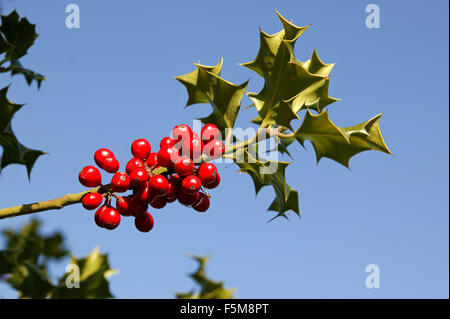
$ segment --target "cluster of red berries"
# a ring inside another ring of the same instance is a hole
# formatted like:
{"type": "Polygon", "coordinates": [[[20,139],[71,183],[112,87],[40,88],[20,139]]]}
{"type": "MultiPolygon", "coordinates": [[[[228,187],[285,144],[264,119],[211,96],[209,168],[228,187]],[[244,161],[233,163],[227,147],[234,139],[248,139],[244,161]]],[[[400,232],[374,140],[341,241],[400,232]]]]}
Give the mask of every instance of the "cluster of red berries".
{"type": "MultiPolygon", "coordinates": [[[[125,172],[118,172],[120,165],[118,161],[110,150],[103,148],[96,151],[94,157],[95,163],[106,172],[114,173],[109,187],[104,187],[102,193],[92,192],[83,196],[82,205],[88,210],[97,209],[95,216],[95,221],[98,226],[108,229],[115,229],[119,224],[122,216],[135,216],[135,227],[142,232],[148,232],[154,227],[154,221],[152,216],[148,211],[148,205],[160,210],[167,204],[178,200],[182,205],[190,207],[199,212],[205,212],[210,206],[210,196],[205,189],[213,189],[219,185],[220,179],[216,166],[208,161],[221,157],[225,151],[225,146],[219,138],[220,130],[213,124],[206,124],[201,131],[201,139],[189,126],[182,124],[175,127],[172,131],[171,137],[164,137],[160,143],[160,151],[151,153],[151,144],[146,139],[136,139],[131,146],[132,159],[128,161],[125,172]],[[119,196],[115,193],[123,193],[129,190],[133,191],[131,195],[125,196],[119,196]],[[111,197],[116,197],[116,202],[115,208],[111,204],[111,197]],[[103,202],[106,197],[104,205],[100,206],[103,202]]],[[[79,182],[86,187],[95,187],[102,186],[102,177],[99,169],[93,166],[85,166],[79,174],[79,182]]]]}

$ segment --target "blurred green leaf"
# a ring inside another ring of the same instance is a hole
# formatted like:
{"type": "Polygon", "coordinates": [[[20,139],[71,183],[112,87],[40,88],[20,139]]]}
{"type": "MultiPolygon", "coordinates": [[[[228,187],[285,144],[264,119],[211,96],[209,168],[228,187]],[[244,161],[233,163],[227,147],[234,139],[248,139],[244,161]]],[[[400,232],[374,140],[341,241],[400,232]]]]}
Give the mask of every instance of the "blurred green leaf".
{"type": "Polygon", "coordinates": [[[107,280],[108,277],[116,273],[116,271],[110,268],[108,260],[108,255],[104,254],[100,254],[98,248],[95,248],[87,257],[78,259],[73,256],[72,257],[71,263],[78,266],[80,271],[80,279],[79,288],[67,288],[66,281],[69,274],[66,274],[59,279],[59,283],[55,290],[52,293],[52,298],[86,298],[90,299],[97,298],[112,298],[113,296],[109,289],[109,283],[107,280]]]}
{"type": "Polygon", "coordinates": [[[222,281],[218,282],[213,280],[206,276],[206,265],[209,259],[209,257],[192,256],[192,258],[198,262],[199,266],[197,270],[189,276],[195,281],[195,283],[199,286],[198,289],[193,289],[192,291],[183,293],[176,293],[176,297],[179,299],[232,299],[235,289],[225,289],[222,281]]]}

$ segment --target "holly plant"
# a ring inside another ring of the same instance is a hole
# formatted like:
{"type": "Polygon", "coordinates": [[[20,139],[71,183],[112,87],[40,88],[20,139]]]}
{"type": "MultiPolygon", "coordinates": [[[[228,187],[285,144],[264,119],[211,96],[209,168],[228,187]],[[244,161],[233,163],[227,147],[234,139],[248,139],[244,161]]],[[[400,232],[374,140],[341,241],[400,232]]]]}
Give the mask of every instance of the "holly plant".
{"type": "MultiPolygon", "coordinates": [[[[265,81],[260,92],[246,92],[248,82],[234,84],[221,77],[222,60],[215,66],[196,64],[193,72],[175,77],[187,90],[187,106],[200,103],[209,103],[212,108],[211,113],[200,119],[204,125],[200,132],[194,132],[187,124],[180,124],[173,128],[171,135],[161,138],[157,151],[145,137],[134,140],[131,144],[131,154],[123,171],[119,171],[121,165],[111,149],[101,148],[94,153],[93,159],[98,168],[88,164],[78,173],[80,184],[92,188],[77,194],[71,194],[55,199],[0,210],[0,218],[10,217],[53,209],[60,209],[68,205],[80,203],[88,210],[96,210],[92,218],[100,227],[110,230],[116,228],[124,217],[132,217],[138,231],[149,232],[154,226],[154,219],[148,210],[158,210],[170,203],[177,202],[200,213],[208,210],[212,196],[209,192],[220,185],[220,175],[215,163],[222,159],[236,163],[239,172],[248,174],[253,182],[256,194],[264,187],[273,187],[275,196],[268,209],[276,213],[274,217],[286,217],[289,211],[300,216],[298,192],[286,182],[286,170],[290,162],[278,161],[278,155],[290,154],[289,149],[311,143],[316,154],[317,162],[326,157],[348,168],[350,159],[358,153],[369,150],[375,150],[390,154],[379,129],[381,114],[361,123],[346,127],[337,126],[330,118],[328,107],[339,100],[329,96],[329,75],[335,65],[323,62],[315,50],[309,60],[302,62],[295,57],[295,43],[308,28],[295,25],[276,12],[284,29],[271,35],[260,30],[260,47],[255,59],[241,65],[254,72],[265,81]],[[235,125],[245,95],[253,102],[249,108],[256,113],[250,125],[255,128],[255,135],[244,138],[235,125]],[[105,183],[99,169],[114,175],[105,183]],[[272,146],[267,149],[267,142],[272,146]]],[[[17,13],[2,18],[1,50],[10,64],[5,70],[25,75],[27,81],[41,83],[42,77],[33,72],[19,67],[18,59],[25,53],[36,37],[33,26],[25,19],[18,19],[17,13]]],[[[0,142],[3,147],[2,168],[10,163],[24,164],[30,172],[34,162],[42,152],[29,150],[19,144],[12,133],[10,122],[14,113],[21,107],[8,101],[5,88],[0,95],[0,142]]],[[[210,293],[209,287],[204,293],[210,293]]]]}

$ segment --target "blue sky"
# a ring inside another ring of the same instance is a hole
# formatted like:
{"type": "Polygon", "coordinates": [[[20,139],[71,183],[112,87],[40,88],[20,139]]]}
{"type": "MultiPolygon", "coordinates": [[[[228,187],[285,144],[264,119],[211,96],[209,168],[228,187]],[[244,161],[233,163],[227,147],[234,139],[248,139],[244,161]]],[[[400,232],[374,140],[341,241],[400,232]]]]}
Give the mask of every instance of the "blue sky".
{"type": "MultiPolygon", "coordinates": [[[[112,148],[123,167],[130,156],[129,146],[134,139],[145,137],[156,147],[173,126],[208,114],[210,105],[198,105],[184,109],[187,97],[185,88],[172,77],[194,70],[193,61],[212,65],[224,56],[223,77],[239,84],[250,78],[249,91],[259,91],[262,83],[255,74],[236,64],[253,60],[259,48],[258,27],[271,34],[282,29],[274,8],[298,25],[313,24],[296,44],[296,55],[301,60],[307,60],[315,47],[324,62],[337,63],[331,74],[330,95],[343,99],[329,107],[330,118],[340,126],[354,125],[382,112],[381,127],[386,143],[395,155],[389,156],[379,152],[365,152],[351,159],[351,171],[325,158],[317,166],[312,146],[291,148],[295,161],[287,170],[288,182],[299,191],[302,220],[291,214],[290,222],[280,218],[267,224],[272,214],[265,211],[273,198],[272,190],[264,189],[255,200],[251,178],[236,173],[236,166],[225,164],[219,166],[223,184],[214,191],[210,212],[201,215],[175,204],[154,213],[156,228],[149,234],[137,233],[131,219],[125,219],[117,230],[110,232],[95,227],[91,214],[78,205],[39,214],[46,232],[58,229],[64,231],[70,248],[78,256],[87,255],[96,245],[109,254],[112,266],[121,272],[110,279],[113,295],[122,298],[172,298],[175,291],[186,291],[194,287],[187,275],[197,267],[187,254],[211,255],[208,271],[210,277],[226,281],[226,287],[238,287],[237,296],[243,298],[448,298],[449,249],[448,144],[448,1],[442,1],[212,1],[27,1],[3,1],[3,13],[15,8],[37,26],[40,37],[22,63],[48,77],[40,91],[27,87],[23,79],[16,77],[9,93],[11,101],[28,104],[15,116],[13,127],[23,144],[51,153],[38,159],[29,184],[24,167],[11,165],[0,176],[0,207],[52,198],[83,190],[76,177],[81,167],[93,163],[93,153],[100,147],[112,148]],[[376,263],[381,269],[381,288],[372,290],[365,287],[365,266],[376,263]],[[367,29],[365,8],[370,2],[380,5],[381,29],[367,29]],[[78,4],[81,12],[81,29],[67,29],[65,7],[70,3],[78,4]]],[[[0,228],[18,227],[32,217],[0,220],[0,228]]],[[[236,125],[245,126],[255,114],[253,110],[242,110],[236,125]]],[[[0,284],[0,297],[16,296],[4,285],[0,284]]],[[[55,272],[62,273],[66,265],[53,266],[55,272]]],[[[3,75],[1,86],[11,82],[3,75]]]]}

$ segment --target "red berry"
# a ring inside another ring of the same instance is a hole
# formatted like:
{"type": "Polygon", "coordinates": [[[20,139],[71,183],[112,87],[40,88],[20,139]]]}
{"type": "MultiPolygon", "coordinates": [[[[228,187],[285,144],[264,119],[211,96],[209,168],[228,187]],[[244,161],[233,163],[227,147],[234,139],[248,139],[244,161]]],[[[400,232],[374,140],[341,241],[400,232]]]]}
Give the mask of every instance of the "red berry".
{"type": "Polygon", "coordinates": [[[104,226],[100,217],[100,214],[101,216],[103,210],[107,208],[107,206],[105,205],[100,207],[99,207],[96,212],[94,218],[95,222],[99,227],[103,228],[104,226]]]}
{"type": "Polygon", "coordinates": [[[119,172],[115,173],[111,181],[111,188],[113,192],[119,192],[119,193],[127,191],[130,186],[130,178],[128,174],[123,172],[119,172]]]}
{"type": "Polygon", "coordinates": [[[199,198],[199,194],[198,192],[194,194],[188,194],[184,192],[182,188],[180,188],[177,193],[177,198],[179,202],[183,205],[188,206],[190,206],[196,202],[199,198]]]}
{"type": "Polygon", "coordinates": [[[144,205],[148,203],[148,197],[150,192],[149,183],[147,180],[143,185],[139,186],[134,196],[142,205],[144,205]]]}
{"type": "Polygon", "coordinates": [[[215,188],[219,185],[220,181],[220,176],[217,172],[216,176],[216,180],[212,183],[202,185],[209,189],[211,189],[215,188]]]}
{"type": "Polygon", "coordinates": [[[154,208],[159,209],[163,208],[167,203],[166,199],[163,197],[158,197],[153,200],[153,201],[150,205],[154,208]]]}
{"type": "Polygon", "coordinates": [[[120,165],[117,159],[113,157],[109,157],[105,159],[105,161],[101,164],[103,165],[99,165],[101,168],[110,173],[114,173],[118,171],[120,166],[120,165]]]}
{"type": "Polygon", "coordinates": [[[168,180],[165,177],[161,175],[154,175],[150,178],[149,182],[149,186],[152,192],[157,196],[161,196],[167,194],[169,186],[168,180]]]}
{"type": "Polygon", "coordinates": [[[219,136],[220,132],[217,126],[213,124],[206,124],[201,130],[201,138],[202,140],[205,144],[214,139],[217,139],[219,136]]]}
{"type": "Polygon", "coordinates": [[[166,147],[159,150],[157,157],[157,161],[161,166],[166,167],[170,167],[179,160],[179,152],[176,148],[172,147],[170,148],[166,147]]]}
{"type": "Polygon", "coordinates": [[[148,194],[147,192],[147,196],[146,203],[148,204],[152,204],[154,202],[156,198],[160,197],[161,196],[157,196],[154,192],[149,189],[148,194]]]}
{"type": "Polygon", "coordinates": [[[165,199],[167,203],[171,203],[175,201],[176,201],[177,197],[176,196],[174,197],[169,198],[167,196],[165,199]]]}
{"type": "Polygon", "coordinates": [[[149,142],[145,139],[138,139],[134,141],[133,142],[131,146],[131,152],[134,157],[142,160],[147,158],[151,151],[151,146],[149,142]]]}
{"type": "Polygon", "coordinates": [[[156,168],[158,165],[157,157],[158,153],[150,153],[146,161],[146,163],[149,168],[156,168]]]}
{"type": "Polygon", "coordinates": [[[160,148],[170,148],[170,147],[174,146],[177,141],[169,137],[165,137],[161,140],[160,144],[160,148]]]}
{"type": "Polygon", "coordinates": [[[101,204],[103,200],[103,196],[101,194],[97,193],[89,193],[85,195],[84,195],[82,199],[82,204],[85,209],[89,210],[93,210],[99,207],[101,204]]]}
{"type": "Polygon", "coordinates": [[[165,197],[167,201],[172,201],[176,200],[176,196],[178,189],[179,184],[175,182],[174,182],[169,179],[169,184],[168,191],[165,197]]]}
{"type": "Polygon", "coordinates": [[[145,169],[141,168],[140,168],[133,170],[130,175],[131,180],[131,184],[138,187],[141,186],[142,186],[147,182],[149,178],[149,174],[148,173],[145,169]]]}
{"type": "Polygon", "coordinates": [[[116,208],[119,213],[123,216],[131,216],[129,209],[130,198],[126,196],[124,197],[120,197],[116,202],[116,208]]]}
{"type": "Polygon", "coordinates": [[[182,124],[174,127],[174,128],[172,131],[172,137],[178,142],[185,139],[189,139],[192,138],[193,134],[192,130],[188,125],[182,124]]]}
{"type": "Polygon", "coordinates": [[[190,194],[194,194],[198,192],[202,186],[201,181],[197,176],[191,175],[185,178],[184,178],[181,184],[181,187],[185,193],[190,194]]]}
{"type": "Polygon", "coordinates": [[[194,209],[195,210],[199,212],[203,212],[207,211],[210,205],[210,201],[208,197],[208,196],[203,193],[199,193],[199,198],[192,206],[194,209]]]}
{"type": "Polygon", "coordinates": [[[78,177],[80,182],[83,186],[90,187],[96,187],[100,185],[101,185],[101,174],[99,170],[96,167],[92,166],[85,166],[80,172],[78,177]]]}
{"type": "Polygon", "coordinates": [[[148,212],[146,212],[146,213],[142,215],[135,218],[135,225],[138,230],[142,232],[148,232],[152,229],[154,225],[154,221],[152,215],[148,212]]]}
{"type": "Polygon", "coordinates": [[[214,139],[209,142],[204,146],[203,153],[204,154],[211,159],[215,159],[220,157],[224,154],[225,150],[225,145],[221,141],[214,139]]]}
{"type": "Polygon", "coordinates": [[[202,163],[199,167],[197,172],[197,176],[201,179],[202,184],[210,184],[214,182],[215,182],[217,174],[217,169],[215,165],[211,163],[202,163]]]}
{"type": "Polygon", "coordinates": [[[106,159],[107,158],[115,158],[115,157],[112,151],[103,147],[95,152],[94,157],[95,162],[98,166],[102,168],[102,165],[106,159]]]}
{"type": "Polygon", "coordinates": [[[190,175],[192,175],[195,171],[195,166],[193,162],[190,158],[183,156],[179,158],[179,160],[175,163],[174,168],[175,172],[180,176],[184,177],[190,175]]]}
{"type": "Polygon", "coordinates": [[[144,168],[144,164],[143,161],[137,158],[131,158],[133,159],[129,160],[126,166],[126,170],[127,174],[131,174],[132,171],[138,168],[144,168]]]}
{"type": "Polygon", "coordinates": [[[108,206],[105,207],[99,214],[99,221],[103,226],[105,228],[109,230],[115,229],[120,223],[121,217],[119,213],[115,208],[108,206]]]}
{"type": "Polygon", "coordinates": [[[138,216],[143,214],[147,211],[148,207],[148,204],[144,204],[137,199],[137,198],[133,196],[133,197],[130,198],[128,208],[130,215],[134,216],[138,216]]]}
{"type": "Polygon", "coordinates": [[[174,184],[178,186],[182,182],[182,178],[177,174],[173,174],[168,177],[168,182],[172,184],[174,184]]]}
{"type": "Polygon", "coordinates": [[[191,139],[187,139],[183,140],[181,149],[183,155],[188,156],[193,159],[195,160],[200,158],[201,157],[204,146],[203,142],[201,140],[196,133],[193,133],[193,137],[191,139]]]}

